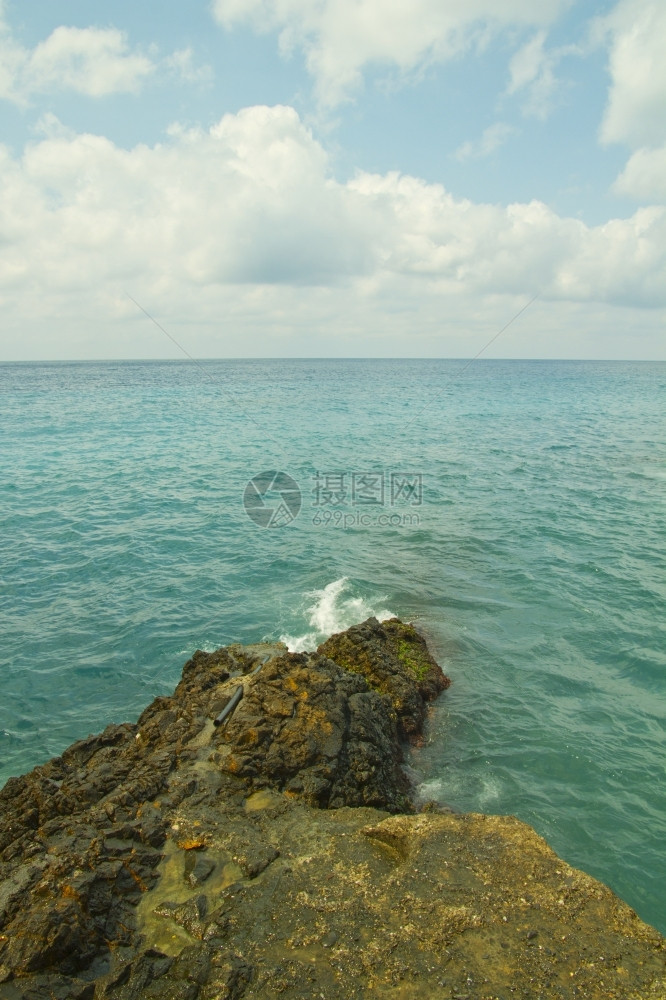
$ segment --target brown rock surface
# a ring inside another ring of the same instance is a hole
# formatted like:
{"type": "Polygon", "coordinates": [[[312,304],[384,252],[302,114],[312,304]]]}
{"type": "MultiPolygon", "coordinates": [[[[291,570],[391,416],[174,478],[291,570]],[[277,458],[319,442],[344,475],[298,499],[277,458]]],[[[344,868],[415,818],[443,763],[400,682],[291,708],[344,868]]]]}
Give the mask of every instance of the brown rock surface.
{"type": "Polygon", "coordinates": [[[8,784],[0,793],[0,1000],[74,1000],[160,998],[164,1000],[268,1000],[272,998],[494,998],[641,998],[666,996],[664,940],[602,885],[563,863],[529,827],[510,817],[460,816],[437,810],[416,814],[402,765],[401,739],[419,737],[428,701],[449,684],[413,627],[394,621],[381,625],[372,619],[328,640],[314,654],[289,654],[279,645],[234,646],[192,656],[172,697],[156,699],[135,725],[114,726],[69,748],[61,757],[8,784]],[[215,719],[241,684],[244,696],[230,718],[216,728],[215,719]]]}

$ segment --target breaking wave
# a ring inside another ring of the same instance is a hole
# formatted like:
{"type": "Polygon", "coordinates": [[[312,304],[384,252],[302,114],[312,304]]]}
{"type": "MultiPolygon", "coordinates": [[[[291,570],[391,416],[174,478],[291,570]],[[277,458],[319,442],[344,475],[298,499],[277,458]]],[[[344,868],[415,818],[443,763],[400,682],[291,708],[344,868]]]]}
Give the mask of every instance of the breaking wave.
{"type": "Polygon", "coordinates": [[[376,609],[363,597],[354,595],[348,577],[341,577],[320,590],[306,591],[305,598],[313,602],[304,610],[310,630],[300,635],[281,634],[280,638],[292,653],[315,649],[318,645],[332,634],[343,631],[351,626],[373,616],[382,621],[396,616],[392,612],[384,608],[376,609]]]}

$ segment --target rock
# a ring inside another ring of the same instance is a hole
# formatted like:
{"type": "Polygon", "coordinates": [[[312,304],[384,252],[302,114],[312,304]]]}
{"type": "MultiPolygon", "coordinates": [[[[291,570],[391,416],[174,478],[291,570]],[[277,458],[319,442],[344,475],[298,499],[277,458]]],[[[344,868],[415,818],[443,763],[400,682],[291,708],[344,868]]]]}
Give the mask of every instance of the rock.
{"type": "Polygon", "coordinates": [[[325,807],[352,804],[382,805],[397,811],[408,807],[408,785],[400,769],[401,756],[395,723],[387,704],[359,678],[347,674],[333,662],[325,659],[307,661],[300,663],[279,661],[265,677],[259,678],[231,720],[224,735],[228,754],[222,762],[223,769],[246,780],[248,789],[271,787],[287,790],[315,806],[325,807]],[[288,717],[271,715],[275,691],[281,687],[285,675],[294,692],[293,708],[288,717]]]}
{"type": "Polygon", "coordinates": [[[214,870],[215,866],[215,862],[208,857],[202,854],[197,853],[187,855],[184,868],[184,877],[188,884],[194,887],[206,881],[214,870]]]}
{"type": "Polygon", "coordinates": [[[134,725],[110,726],[0,790],[0,1000],[274,1000],[279,995],[334,1000],[451,997],[498,998],[652,998],[664,995],[664,941],[603,886],[560,861],[530,828],[511,818],[456,815],[431,803],[418,813],[404,761],[404,741],[419,740],[430,701],[449,684],[413,626],[370,619],[305,654],[291,654],[279,643],[194,653],[172,697],[155,699],[134,725]],[[244,696],[229,718],[215,728],[215,716],[240,684],[244,696]]]}
{"type": "Polygon", "coordinates": [[[374,618],[331,637],[319,647],[318,653],[329,657],[346,669],[361,674],[372,689],[388,695],[395,711],[401,737],[414,738],[420,735],[425,717],[426,703],[437,697],[451,683],[428,651],[425,641],[414,628],[395,619],[380,624],[374,618]]]}
{"type": "Polygon", "coordinates": [[[260,874],[274,861],[280,856],[280,852],[276,848],[271,845],[262,844],[252,845],[244,852],[237,859],[245,875],[249,878],[255,878],[260,874]]]}
{"type": "Polygon", "coordinates": [[[205,919],[208,909],[208,901],[205,895],[189,898],[185,903],[165,902],[154,908],[155,914],[172,920],[186,930],[192,938],[201,940],[204,936],[207,927],[205,919]]]}

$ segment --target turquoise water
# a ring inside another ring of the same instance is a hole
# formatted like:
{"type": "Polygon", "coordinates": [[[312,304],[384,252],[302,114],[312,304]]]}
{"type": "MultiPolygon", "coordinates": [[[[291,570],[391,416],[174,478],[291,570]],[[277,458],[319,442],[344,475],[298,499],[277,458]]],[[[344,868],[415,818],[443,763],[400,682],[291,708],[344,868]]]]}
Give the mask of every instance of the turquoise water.
{"type": "Polygon", "coordinates": [[[419,621],[454,684],[432,712],[429,743],[412,756],[426,793],[461,809],[515,814],[534,825],[563,857],[607,882],[647,920],[666,932],[666,810],[664,736],[666,710],[666,439],[664,423],[666,365],[655,363],[282,360],[256,361],[13,364],[0,367],[0,470],[2,693],[0,704],[0,783],[59,752],[70,742],[111,722],[135,718],[153,695],[170,692],[193,649],[280,636],[299,649],[374,612],[419,621]],[[298,515],[293,493],[261,493],[270,480],[258,480],[259,510],[274,511],[282,526],[260,528],[242,506],[248,480],[270,469],[291,475],[301,492],[298,515]]]}

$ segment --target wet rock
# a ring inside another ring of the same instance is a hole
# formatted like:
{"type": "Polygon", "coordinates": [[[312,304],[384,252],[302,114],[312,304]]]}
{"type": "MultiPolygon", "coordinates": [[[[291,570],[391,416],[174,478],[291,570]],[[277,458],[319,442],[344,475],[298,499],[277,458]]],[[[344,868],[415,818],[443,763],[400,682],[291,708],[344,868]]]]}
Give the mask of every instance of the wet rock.
{"type": "Polygon", "coordinates": [[[415,738],[420,734],[425,717],[426,704],[449,686],[450,682],[429,652],[425,641],[414,628],[395,619],[380,624],[375,618],[331,637],[319,647],[318,653],[329,657],[346,669],[361,674],[373,689],[389,696],[395,712],[401,737],[415,738]]]}
{"type": "Polygon", "coordinates": [[[215,868],[215,862],[211,859],[203,854],[197,853],[190,853],[186,856],[184,870],[184,877],[188,884],[194,887],[204,882],[208,879],[215,868]]]}
{"type": "Polygon", "coordinates": [[[110,726],[0,790],[0,1000],[275,1000],[277,995],[351,1000],[465,996],[610,1000],[664,996],[664,940],[599,883],[562,863],[530,828],[510,818],[455,815],[432,803],[416,813],[403,742],[419,740],[429,702],[449,684],[413,626],[370,619],[305,654],[291,654],[279,643],[194,653],[172,697],[155,699],[134,725],[110,726]],[[240,684],[244,695],[231,717],[216,729],[214,717],[240,684]]]}
{"type": "Polygon", "coordinates": [[[279,851],[271,845],[262,844],[252,845],[252,846],[237,859],[245,875],[249,878],[254,878],[262,872],[274,861],[279,857],[279,851]]]}
{"type": "Polygon", "coordinates": [[[173,985],[168,975],[174,960],[155,949],[150,948],[138,953],[131,961],[120,962],[114,972],[100,978],[96,985],[95,999],[112,997],[116,1000],[141,1000],[145,997],[161,997],[167,1000],[169,988],[173,985]]]}
{"type": "Polygon", "coordinates": [[[182,951],[171,967],[170,972],[170,978],[178,980],[186,980],[200,986],[206,983],[209,977],[211,965],[211,952],[207,947],[189,946],[182,951]]]}
{"type": "Polygon", "coordinates": [[[17,981],[0,988],[0,997],[4,1000],[94,1000],[95,994],[95,983],[63,977],[56,975],[38,975],[31,980],[29,985],[17,981]]]}
{"type": "Polygon", "coordinates": [[[398,811],[410,808],[409,784],[401,768],[402,756],[395,715],[387,698],[370,689],[362,676],[344,669],[327,657],[319,655],[286,654],[271,661],[256,678],[221,734],[219,743],[227,751],[220,764],[226,773],[243,779],[250,791],[267,787],[284,789],[317,807],[337,807],[345,805],[375,805],[398,811]]]}
{"type": "Polygon", "coordinates": [[[172,920],[186,930],[193,938],[202,939],[207,928],[206,917],[208,910],[208,900],[203,894],[192,898],[183,903],[165,902],[156,907],[154,911],[158,916],[162,916],[172,920]]]}

